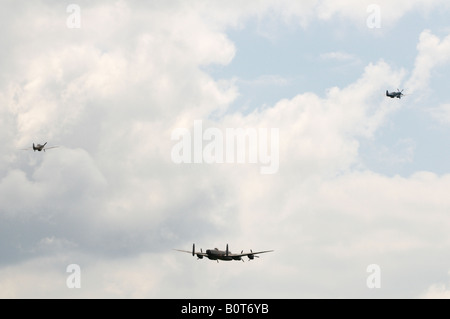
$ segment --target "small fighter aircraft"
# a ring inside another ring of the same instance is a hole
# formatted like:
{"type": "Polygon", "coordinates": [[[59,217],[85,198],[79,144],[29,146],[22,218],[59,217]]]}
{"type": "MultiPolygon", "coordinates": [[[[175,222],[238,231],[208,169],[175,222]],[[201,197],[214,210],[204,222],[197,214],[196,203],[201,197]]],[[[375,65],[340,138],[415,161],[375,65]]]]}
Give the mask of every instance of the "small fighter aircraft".
{"type": "Polygon", "coordinates": [[[181,250],[175,249],[177,251],[189,253],[193,256],[197,255],[197,259],[203,259],[204,256],[211,260],[217,260],[217,262],[220,260],[228,261],[235,260],[240,260],[245,261],[241,258],[247,256],[252,261],[255,257],[259,258],[260,257],[255,255],[269,252],[273,252],[273,250],[269,250],[256,252],[252,252],[250,249],[250,253],[243,253],[243,251],[239,254],[235,254],[231,253],[228,248],[228,243],[226,246],[226,250],[224,251],[220,250],[216,248],[212,249],[208,249],[204,254],[201,248],[199,253],[195,251],[195,242],[193,245],[192,251],[181,250]]]}
{"type": "Polygon", "coordinates": [[[401,93],[403,92],[403,90],[399,91],[401,90],[397,89],[397,92],[388,92],[390,91],[386,90],[386,96],[390,97],[391,98],[396,98],[401,99],[401,97],[405,94],[401,93]]]}
{"type": "Polygon", "coordinates": [[[40,152],[43,151],[45,152],[47,149],[51,149],[59,147],[59,146],[46,147],[47,143],[47,142],[42,145],[40,144],[35,145],[33,142],[33,146],[29,148],[21,149],[24,150],[31,150],[36,151],[36,150],[40,152]]]}

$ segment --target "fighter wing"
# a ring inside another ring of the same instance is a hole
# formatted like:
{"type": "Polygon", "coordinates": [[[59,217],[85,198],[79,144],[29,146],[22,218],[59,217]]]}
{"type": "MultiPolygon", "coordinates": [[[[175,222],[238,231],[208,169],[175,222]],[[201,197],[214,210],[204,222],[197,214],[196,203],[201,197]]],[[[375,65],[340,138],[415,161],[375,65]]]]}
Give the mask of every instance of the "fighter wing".
{"type": "Polygon", "coordinates": [[[60,147],[58,146],[53,146],[49,147],[44,147],[45,150],[56,148],[60,147]]]}

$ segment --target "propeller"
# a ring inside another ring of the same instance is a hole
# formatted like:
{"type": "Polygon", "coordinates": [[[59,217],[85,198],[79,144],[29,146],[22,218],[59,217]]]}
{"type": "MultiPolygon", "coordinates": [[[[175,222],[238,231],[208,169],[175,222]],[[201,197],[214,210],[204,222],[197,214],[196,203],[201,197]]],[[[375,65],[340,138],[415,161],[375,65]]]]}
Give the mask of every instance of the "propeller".
{"type": "Polygon", "coordinates": [[[254,252],[252,252],[252,249],[251,249],[250,248],[251,255],[250,253],[248,256],[249,260],[253,260],[255,257],[258,258],[260,257],[256,255],[251,254],[254,252]]]}
{"type": "MultiPolygon", "coordinates": [[[[196,255],[195,250],[195,242],[193,245],[192,252],[192,256],[195,256],[196,255]]],[[[201,255],[197,254],[197,258],[198,257],[197,259],[202,259],[204,257],[201,255]]],[[[200,249],[200,250],[202,254],[202,249],[200,249]]]]}
{"type": "MultiPolygon", "coordinates": [[[[240,256],[239,259],[240,260],[243,262],[245,262],[244,259],[243,260],[240,256]]],[[[243,254],[243,250],[241,250],[241,254],[243,254]]]]}
{"type": "MultiPolygon", "coordinates": [[[[199,259],[203,259],[203,255],[197,255],[198,259],[197,257],[197,261],[199,259]]],[[[201,253],[204,253],[202,251],[202,247],[200,250],[201,253]]]]}

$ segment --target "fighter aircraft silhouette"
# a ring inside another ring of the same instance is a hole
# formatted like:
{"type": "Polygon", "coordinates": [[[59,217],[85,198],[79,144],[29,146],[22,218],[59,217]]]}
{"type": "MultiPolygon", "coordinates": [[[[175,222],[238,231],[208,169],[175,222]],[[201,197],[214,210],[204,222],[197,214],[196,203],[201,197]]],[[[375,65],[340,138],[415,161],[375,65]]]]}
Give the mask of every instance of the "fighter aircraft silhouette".
{"type": "Polygon", "coordinates": [[[46,147],[47,143],[47,142],[42,145],[40,144],[35,145],[33,142],[33,146],[28,148],[22,149],[23,150],[31,150],[36,151],[36,150],[40,152],[43,151],[45,152],[47,149],[51,149],[59,147],[59,146],[46,147]]]}
{"type": "Polygon", "coordinates": [[[391,98],[396,98],[401,99],[402,96],[404,96],[403,91],[404,90],[399,91],[401,90],[397,89],[397,92],[388,92],[390,91],[386,90],[386,96],[390,97],[391,98]]]}
{"type": "Polygon", "coordinates": [[[256,252],[252,252],[250,249],[250,253],[243,253],[243,251],[239,254],[235,254],[231,253],[228,248],[228,243],[226,246],[226,250],[224,251],[220,250],[216,248],[212,249],[207,249],[204,254],[201,248],[199,253],[195,251],[195,242],[193,245],[192,251],[190,251],[175,249],[177,251],[189,253],[193,256],[197,255],[197,259],[203,259],[204,256],[211,260],[216,260],[217,262],[220,260],[228,261],[235,260],[240,260],[245,261],[241,258],[247,256],[252,261],[255,257],[259,258],[260,257],[255,255],[269,252],[273,252],[273,250],[269,250],[256,252]]]}

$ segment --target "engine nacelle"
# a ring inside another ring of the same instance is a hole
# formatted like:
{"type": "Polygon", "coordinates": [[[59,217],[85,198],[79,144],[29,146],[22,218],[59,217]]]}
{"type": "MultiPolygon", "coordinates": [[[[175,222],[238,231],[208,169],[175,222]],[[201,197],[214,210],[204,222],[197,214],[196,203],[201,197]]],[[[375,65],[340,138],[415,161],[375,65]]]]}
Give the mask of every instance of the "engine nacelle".
{"type": "Polygon", "coordinates": [[[199,254],[197,254],[198,259],[203,259],[204,256],[199,254]]]}

